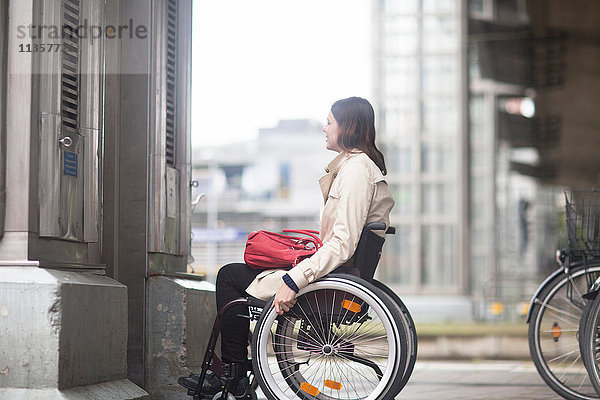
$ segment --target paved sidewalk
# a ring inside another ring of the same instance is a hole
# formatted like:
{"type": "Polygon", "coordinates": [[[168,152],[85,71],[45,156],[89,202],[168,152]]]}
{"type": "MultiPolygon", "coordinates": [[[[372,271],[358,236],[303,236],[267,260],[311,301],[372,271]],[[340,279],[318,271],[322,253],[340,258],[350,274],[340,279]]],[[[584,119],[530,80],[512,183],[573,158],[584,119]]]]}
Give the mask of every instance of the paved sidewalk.
{"type": "Polygon", "coordinates": [[[562,399],[546,385],[540,377],[531,361],[508,361],[452,362],[418,361],[410,380],[397,399],[423,400],[438,399],[452,400],[456,399],[491,400],[504,400],[508,399],[529,400],[538,400],[562,399]]]}
{"type": "MultiPolygon", "coordinates": [[[[398,400],[429,400],[434,399],[455,400],[564,400],[544,383],[531,361],[483,361],[479,362],[461,361],[417,361],[414,371],[408,384],[396,398],[398,400]]],[[[259,392],[259,400],[266,400],[263,394],[259,392]]]]}

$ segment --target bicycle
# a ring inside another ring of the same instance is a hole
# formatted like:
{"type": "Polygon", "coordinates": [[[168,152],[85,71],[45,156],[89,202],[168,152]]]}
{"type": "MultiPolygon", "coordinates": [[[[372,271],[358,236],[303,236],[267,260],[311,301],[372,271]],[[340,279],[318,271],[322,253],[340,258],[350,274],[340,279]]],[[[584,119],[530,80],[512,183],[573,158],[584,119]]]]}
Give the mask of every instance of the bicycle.
{"type": "MultiPolygon", "coordinates": [[[[240,298],[229,303],[217,314],[199,375],[179,378],[179,383],[188,389],[188,394],[196,400],[207,398],[235,400],[232,391],[233,378],[239,376],[239,367],[248,377],[250,390],[237,398],[256,400],[256,390],[259,386],[269,400],[292,398],[330,400],[356,399],[379,400],[393,398],[401,391],[411,375],[417,355],[416,331],[408,310],[395,293],[373,277],[384,240],[372,231],[385,229],[385,224],[376,222],[365,225],[355,253],[353,267],[340,267],[333,273],[312,283],[298,293],[296,305],[282,316],[278,316],[271,305],[273,300],[266,302],[252,298],[240,298]],[[225,365],[214,352],[223,314],[231,307],[239,304],[249,305],[249,319],[257,321],[252,337],[252,360],[244,365],[225,365]],[[210,396],[201,395],[200,389],[209,369],[224,382],[219,392],[210,396]]],[[[394,233],[394,228],[389,228],[386,233],[394,233]]]]}
{"type": "Polygon", "coordinates": [[[600,258],[588,251],[584,243],[578,239],[581,235],[586,216],[585,212],[589,202],[585,194],[590,192],[565,191],[565,199],[568,245],[568,249],[557,251],[556,257],[559,268],[546,279],[538,288],[531,301],[526,321],[529,325],[528,337],[531,357],[540,375],[550,388],[563,397],[572,400],[591,400],[600,398],[594,389],[583,360],[579,340],[581,318],[586,302],[585,296],[593,283],[600,277],[600,258]]]}
{"type": "MultiPolygon", "coordinates": [[[[587,300],[580,319],[579,332],[580,351],[592,385],[600,396],[600,373],[598,364],[600,336],[600,295],[600,278],[598,278],[583,297],[587,300]]],[[[594,190],[590,192],[578,192],[579,201],[571,206],[571,220],[576,222],[569,232],[573,241],[584,255],[592,259],[600,259],[600,191],[594,190]]]]}

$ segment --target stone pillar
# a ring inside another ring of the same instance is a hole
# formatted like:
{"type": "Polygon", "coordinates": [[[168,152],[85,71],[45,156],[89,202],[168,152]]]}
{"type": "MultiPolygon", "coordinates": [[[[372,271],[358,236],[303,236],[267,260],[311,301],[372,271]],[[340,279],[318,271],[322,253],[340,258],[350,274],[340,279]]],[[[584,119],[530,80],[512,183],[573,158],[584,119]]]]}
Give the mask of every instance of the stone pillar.
{"type": "MultiPolygon", "coordinates": [[[[148,339],[147,382],[146,389],[154,400],[189,400],[186,389],[176,384],[179,376],[187,376],[191,372],[196,372],[200,370],[207,344],[216,314],[216,302],[213,284],[204,281],[181,278],[171,275],[169,276],[153,276],[149,277],[148,292],[149,296],[147,334],[148,339]]],[[[217,350],[220,355],[220,344],[218,343],[217,350]]]]}

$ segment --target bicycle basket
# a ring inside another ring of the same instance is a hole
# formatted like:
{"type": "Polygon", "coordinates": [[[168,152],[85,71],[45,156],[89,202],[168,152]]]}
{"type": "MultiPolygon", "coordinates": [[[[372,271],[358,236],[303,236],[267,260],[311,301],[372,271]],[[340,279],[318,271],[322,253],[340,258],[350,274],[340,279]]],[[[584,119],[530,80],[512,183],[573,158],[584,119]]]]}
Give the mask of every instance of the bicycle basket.
{"type": "Polygon", "coordinates": [[[569,190],[565,190],[566,210],[566,219],[568,242],[568,246],[571,251],[580,252],[586,255],[595,256],[600,256],[600,190],[583,191],[569,190]]]}

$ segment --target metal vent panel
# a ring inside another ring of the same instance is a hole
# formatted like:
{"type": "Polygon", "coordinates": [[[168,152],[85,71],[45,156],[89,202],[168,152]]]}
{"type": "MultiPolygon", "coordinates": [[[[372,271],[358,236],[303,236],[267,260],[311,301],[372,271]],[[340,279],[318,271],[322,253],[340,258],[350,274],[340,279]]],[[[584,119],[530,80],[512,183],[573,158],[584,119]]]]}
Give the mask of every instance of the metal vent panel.
{"type": "Polygon", "coordinates": [[[62,118],[63,134],[73,133],[77,133],[79,118],[79,89],[80,85],[79,78],[79,63],[80,53],[78,36],[77,36],[80,17],[80,0],[63,0],[63,21],[65,34],[63,40],[62,66],[61,77],[61,114],[62,118]]]}
{"type": "Polygon", "coordinates": [[[166,52],[166,133],[165,152],[167,165],[171,166],[175,166],[175,160],[176,114],[176,94],[177,80],[176,78],[177,64],[177,0],[167,0],[167,23],[166,52]]]}

